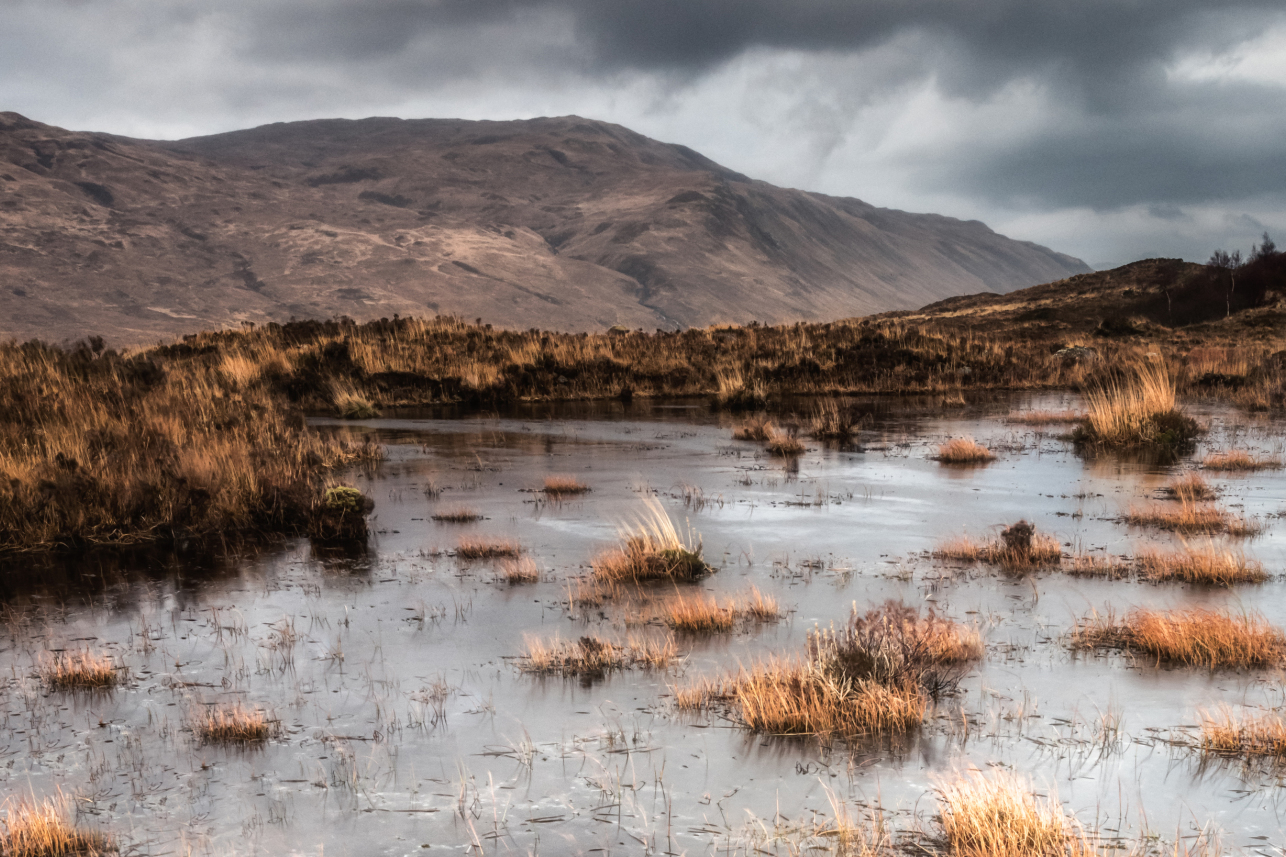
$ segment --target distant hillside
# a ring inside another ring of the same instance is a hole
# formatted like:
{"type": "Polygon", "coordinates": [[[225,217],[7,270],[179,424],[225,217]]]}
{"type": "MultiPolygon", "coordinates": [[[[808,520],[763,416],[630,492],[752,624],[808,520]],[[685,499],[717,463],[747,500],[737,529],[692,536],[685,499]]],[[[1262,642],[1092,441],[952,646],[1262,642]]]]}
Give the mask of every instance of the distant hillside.
{"type": "Polygon", "coordinates": [[[1077,259],[997,235],[981,223],[876,208],[860,201],[779,188],[732,172],[682,146],[659,143],[616,125],[572,117],[506,122],[380,119],[303,121],[174,142],[153,142],[52,128],[12,113],[0,113],[0,336],[62,340],[100,333],[114,343],[140,343],[201,329],[301,318],[452,314],[505,326],[568,330],[705,325],[713,322],[823,320],[915,306],[978,290],[1003,292],[1089,270],[1077,259]]]}

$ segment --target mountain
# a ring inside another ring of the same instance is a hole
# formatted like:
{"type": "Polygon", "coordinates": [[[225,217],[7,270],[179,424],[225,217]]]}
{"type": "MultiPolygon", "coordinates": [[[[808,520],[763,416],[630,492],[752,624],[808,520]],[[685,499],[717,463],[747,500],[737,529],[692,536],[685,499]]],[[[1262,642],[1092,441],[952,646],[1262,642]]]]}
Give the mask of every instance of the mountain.
{"type": "Polygon", "coordinates": [[[996,234],[982,223],[878,208],[856,200],[776,187],[726,169],[684,146],[659,143],[620,126],[574,117],[498,122],[382,119],[300,121],[166,143],[65,130],[0,112],[0,335],[64,340],[99,333],[115,344],[141,343],[196,330],[308,317],[452,314],[506,326],[568,330],[701,325],[717,322],[821,320],[924,305],[954,295],[982,291],[1004,292],[1090,270],[1077,259],[996,234]]]}

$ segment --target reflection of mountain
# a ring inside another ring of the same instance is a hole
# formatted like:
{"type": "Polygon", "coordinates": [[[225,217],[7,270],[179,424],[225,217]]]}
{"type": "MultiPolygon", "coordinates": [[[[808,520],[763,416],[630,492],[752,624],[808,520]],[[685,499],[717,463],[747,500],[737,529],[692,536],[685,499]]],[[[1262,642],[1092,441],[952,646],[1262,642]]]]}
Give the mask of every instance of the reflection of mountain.
{"type": "Polygon", "coordinates": [[[658,143],[619,126],[572,117],[508,122],[376,119],[299,122],[168,143],[66,131],[0,113],[0,316],[5,334],[59,339],[97,332],[126,343],[235,323],[345,314],[359,319],[400,314],[451,313],[508,326],[577,330],[620,324],[647,328],[723,321],[825,319],[917,306],[956,294],[1010,290],[1088,270],[1079,260],[997,235],[981,223],[875,208],[862,202],[773,187],[727,170],[685,147],[658,143]]]}

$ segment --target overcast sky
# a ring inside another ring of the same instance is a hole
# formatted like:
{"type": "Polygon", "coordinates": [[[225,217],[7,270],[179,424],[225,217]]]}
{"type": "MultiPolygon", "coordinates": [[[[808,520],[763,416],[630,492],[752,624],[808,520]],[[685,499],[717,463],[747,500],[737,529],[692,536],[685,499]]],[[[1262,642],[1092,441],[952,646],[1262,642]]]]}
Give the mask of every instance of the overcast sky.
{"type": "Polygon", "coordinates": [[[511,118],[573,114],[614,121],[664,141],[685,143],[731,168],[774,183],[863,199],[878,205],[981,219],[1001,233],[1051,246],[1102,267],[1150,256],[1178,256],[1202,262],[1218,247],[1247,249],[1265,229],[1286,240],[1286,3],[1227,0],[491,0],[0,0],[0,108],[63,127],[174,139],[292,119],[365,116],[511,118]]]}

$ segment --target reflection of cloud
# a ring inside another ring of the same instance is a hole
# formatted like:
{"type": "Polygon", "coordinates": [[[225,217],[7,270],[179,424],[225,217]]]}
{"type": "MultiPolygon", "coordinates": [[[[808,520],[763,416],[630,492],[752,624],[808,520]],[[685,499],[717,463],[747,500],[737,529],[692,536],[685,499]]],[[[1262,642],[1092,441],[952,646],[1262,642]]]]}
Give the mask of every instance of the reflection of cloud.
{"type": "Polygon", "coordinates": [[[1214,246],[1240,244],[1286,224],[1286,17],[1279,2],[1067,0],[1061,3],[939,0],[380,0],[118,0],[2,0],[6,16],[0,35],[0,106],[61,124],[141,135],[181,136],[291,119],[381,114],[501,118],[578,113],[616,121],[662,139],[681,141],[738,170],[782,184],[857,196],[879,204],[985,220],[999,231],[1090,258],[1123,261],[1154,252],[1204,259],[1214,246]]]}

